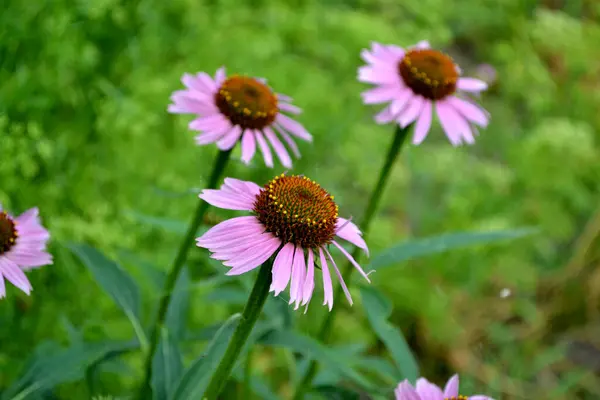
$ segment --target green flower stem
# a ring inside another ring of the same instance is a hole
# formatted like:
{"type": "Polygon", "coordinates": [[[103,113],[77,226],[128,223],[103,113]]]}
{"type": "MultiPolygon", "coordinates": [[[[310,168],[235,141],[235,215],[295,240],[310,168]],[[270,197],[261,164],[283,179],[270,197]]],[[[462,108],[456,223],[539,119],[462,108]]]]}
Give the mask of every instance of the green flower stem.
{"type": "MultiPolygon", "coordinates": [[[[151,399],[152,389],[150,385],[152,374],[153,358],[157,349],[161,331],[165,323],[166,318],[169,305],[172,297],[172,293],[180,273],[186,261],[189,250],[193,245],[197,232],[206,212],[209,207],[208,203],[200,199],[193,217],[189,225],[185,236],[180,245],[179,250],[166,279],[161,295],[156,322],[152,329],[150,341],[150,346],[146,357],[145,364],[144,380],[140,390],[138,400],[145,400],[151,399]]],[[[215,162],[206,189],[212,189],[216,188],[222,174],[230,158],[231,150],[227,151],[220,151],[215,162]]]]}
{"type": "MultiPolygon", "coordinates": [[[[360,225],[363,235],[363,239],[367,237],[370,225],[378,207],[384,190],[387,184],[394,163],[398,156],[412,126],[410,125],[403,129],[398,126],[396,128],[393,140],[389,148],[385,162],[380,171],[379,177],[370,197],[360,225]]],[[[301,400],[308,389],[317,372],[317,362],[313,359],[310,363],[309,367],[300,382],[293,398],[295,400],[301,400]]],[[[335,317],[340,307],[333,307],[333,309],[326,316],[321,325],[317,338],[321,343],[327,343],[329,340],[335,317]]],[[[350,285],[351,276],[355,268],[349,261],[342,275],[345,282],[350,285]]],[[[334,296],[335,300],[344,297],[342,286],[338,284],[334,296]]],[[[352,254],[354,259],[358,261],[363,251],[356,246],[352,254]]]]}
{"type": "Polygon", "coordinates": [[[261,266],[253,288],[242,314],[239,324],[234,332],[224,356],[214,373],[208,386],[203,399],[216,400],[228,379],[232,371],[236,361],[240,355],[247,340],[254,326],[260,315],[268,295],[272,279],[272,265],[275,257],[273,257],[261,266]]]}

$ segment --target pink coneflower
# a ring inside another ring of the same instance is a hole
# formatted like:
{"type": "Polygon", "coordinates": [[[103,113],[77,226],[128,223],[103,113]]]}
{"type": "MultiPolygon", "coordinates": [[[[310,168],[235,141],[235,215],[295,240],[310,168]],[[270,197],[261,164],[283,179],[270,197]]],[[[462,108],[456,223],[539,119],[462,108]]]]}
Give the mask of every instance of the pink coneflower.
{"type": "Polygon", "coordinates": [[[278,137],[278,133],[287,144],[296,157],[300,157],[299,149],[291,136],[295,136],[307,141],[312,141],[312,137],[302,125],[281,112],[298,114],[302,111],[291,103],[292,99],[284,95],[274,93],[264,79],[236,75],[226,78],[225,68],[219,68],[213,80],[205,71],[194,75],[184,74],[182,81],[187,89],[174,92],[171,98],[174,104],[169,105],[168,110],[173,113],[194,114],[199,116],[188,125],[190,129],[203,132],[196,137],[197,144],[204,145],[215,142],[220,150],[228,150],[234,147],[237,142],[241,140],[242,160],[247,165],[254,156],[258,144],[266,165],[272,168],[273,162],[272,147],[283,165],[289,169],[292,165],[292,160],[286,148],[278,137]]]}
{"type": "Polygon", "coordinates": [[[458,375],[455,375],[449,379],[443,391],[437,385],[430,383],[426,378],[419,378],[416,383],[416,388],[411,385],[407,380],[402,381],[395,390],[395,399],[398,400],[493,400],[491,397],[480,395],[469,396],[459,395],[459,379],[458,375]]]}
{"type": "Polygon", "coordinates": [[[373,43],[371,50],[363,50],[360,55],[369,65],[359,68],[358,81],[376,84],[375,88],[362,93],[364,104],[389,103],[387,107],[375,117],[376,122],[382,124],[395,121],[403,128],[416,121],[413,139],[413,144],[421,144],[430,130],[434,106],[443,129],[452,144],[473,143],[476,130],[473,124],[486,127],[490,118],[487,112],[471,102],[460,97],[460,92],[479,93],[487,88],[487,84],[479,79],[460,77],[460,69],[447,54],[429,48],[429,42],[424,41],[411,48],[406,50],[397,46],[373,43]]]}
{"type": "Polygon", "coordinates": [[[328,247],[332,243],[370,283],[368,276],[353,258],[336,240],[336,236],[346,240],[368,253],[368,248],[358,227],[348,220],[338,217],[338,208],[333,197],[318,184],[304,176],[287,176],[281,173],[262,188],[254,183],[230,178],[226,178],[223,186],[217,190],[204,190],[199,197],[212,205],[226,209],[252,211],[254,215],[233,218],[216,225],[197,240],[197,245],[211,250],[213,258],[223,261],[224,265],[230,267],[227,275],[239,275],[258,267],[276,253],[272,271],[272,290],[277,297],[290,283],[290,304],[295,302],[295,309],[300,305],[308,305],[314,290],[315,263],[321,267],[324,290],[324,305],[333,306],[333,292],[329,266],[333,267],[348,300],[352,305],[352,299],[328,247]]]}
{"type": "Polygon", "coordinates": [[[45,250],[49,235],[48,231],[43,228],[39,220],[37,208],[33,208],[14,218],[1,208],[0,204],[0,299],[6,296],[4,278],[29,295],[32,287],[24,272],[32,268],[52,264],[52,256],[45,250]]]}

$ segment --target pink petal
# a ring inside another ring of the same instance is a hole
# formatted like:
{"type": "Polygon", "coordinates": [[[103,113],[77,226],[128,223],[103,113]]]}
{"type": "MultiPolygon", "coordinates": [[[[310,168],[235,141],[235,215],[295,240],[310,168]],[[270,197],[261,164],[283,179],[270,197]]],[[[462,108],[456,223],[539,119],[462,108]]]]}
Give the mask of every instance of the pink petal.
{"type": "Polygon", "coordinates": [[[308,251],[307,272],[305,281],[304,282],[302,290],[302,305],[308,304],[312,296],[314,289],[315,285],[314,278],[314,255],[313,251],[309,247],[308,251]]]}
{"type": "Polygon", "coordinates": [[[254,131],[255,136],[259,146],[260,150],[263,155],[264,160],[266,166],[272,168],[273,166],[273,159],[271,151],[267,143],[264,138],[262,133],[258,131],[254,131]]]}
{"type": "Polygon", "coordinates": [[[338,217],[336,225],[336,235],[348,241],[354,245],[362,249],[366,252],[367,256],[369,256],[369,251],[365,241],[362,237],[362,233],[356,225],[350,221],[346,219],[338,217]]]}
{"type": "Polygon", "coordinates": [[[224,81],[226,80],[226,76],[225,67],[222,67],[218,69],[215,74],[215,81],[216,85],[221,86],[224,81]]]}
{"type": "MultiPolygon", "coordinates": [[[[276,95],[278,100],[281,101],[285,102],[290,103],[293,101],[293,98],[284,94],[278,93],[276,95]]],[[[266,80],[262,83],[266,84],[266,80]]]]}
{"type": "Polygon", "coordinates": [[[211,254],[211,258],[224,261],[230,261],[239,258],[243,258],[252,253],[255,253],[258,248],[262,245],[270,242],[273,236],[267,233],[252,233],[238,239],[227,244],[220,244],[210,247],[211,254]]]}
{"type": "Polygon", "coordinates": [[[457,374],[454,374],[448,381],[445,387],[444,392],[444,397],[447,398],[454,397],[458,397],[459,393],[459,378],[457,374]]]}
{"type": "Polygon", "coordinates": [[[430,44],[429,41],[425,40],[421,40],[423,41],[419,41],[414,47],[415,48],[422,49],[426,49],[430,48],[430,44]]]}
{"type": "Polygon", "coordinates": [[[205,131],[212,131],[221,130],[224,125],[230,125],[229,120],[225,118],[222,114],[218,113],[205,116],[203,116],[195,119],[188,124],[188,128],[192,130],[205,131]]]}
{"type": "Polygon", "coordinates": [[[362,99],[365,104],[377,104],[386,102],[390,101],[395,98],[398,94],[398,89],[395,85],[393,86],[379,86],[372,89],[366,91],[361,94],[362,99]]]}
{"type": "Polygon", "coordinates": [[[413,97],[415,97],[411,89],[407,88],[399,88],[398,91],[398,96],[394,99],[390,105],[390,111],[394,116],[398,116],[402,111],[406,109],[407,105],[409,105],[413,97]]]}
{"type": "Polygon", "coordinates": [[[254,201],[238,195],[231,194],[219,189],[204,189],[199,197],[208,203],[216,207],[233,210],[242,210],[249,211],[253,209],[254,205],[254,201]]]}
{"type": "MultiPolygon", "coordinates": [[[[37,207],[35,207],[26,211],[19,216],[14,219],[19,223],[17,224],[26,224],[32,222],[39,224],[38,215],[39,215],[39,211],[37,207]]],[[[2,211],[1,207],[0,211],[2,211]]]]}
{"type": "Polygon", "coordinates": [[[290,118],[283,114],[279,113],[276,118],[276,122],[293,135],[310,142],[312,141],[312,135],[298,122],[290,118]]]}
{"type": "Polygon", "coordinates": [[[277,137],[271,128],[265,126],[264,133],[266,137],[273,147],[275,151],[283,166],[287,168],[292,168],[292,161],[287,151],[281,142],[277,137]]]}
{"type": "Polygon", "coordinates": [[[332,282],[326,259],[323,252],[323,248],[319,248],[319,254],[322,272],[323,285],[324,293],[324,301],[323,305],[328,305],[329,311],[331,311],[333,306],[333,293],[332,282]]]}
{"type": "Polygon", "coordinates": [[[201,72],[196,75],[196,76],[207,88],[208,90],[212,92],[216,92],[218,88],[218,87],[211,77],[205,72],[201,72]]]}
{"type": "Polygon", "coordinates": [[[413,138],[413,144],[417,145],[423,142],[429,131],[431,126],[432,118],[432,102],[428,100],[424,100],[424,104],[418,119],[415,126],[415,132],[413,138]]]}
{"type": "Polygon", "coordinates": [[[395,391],[395,400],[422,400],[417,393],[411,384],[407,380],[403,380],[398,386],[395,391]]]}
{"type": "Polygon", "coordinates": [[[488,87],[487,83],[481,80],[474,78],[470,78],[467,77],[463,78],[459,78],[457,84],[457,89],[468,92],[480,92],[486,90],[488,87]]]}
{"type": "Polygon", "coordinates": [[[452,145],[456,146],[461,143],[461,134],[453,124],[453,121],[451,113],[454,112],[451,106],[445,102],[439,100],[436,104],[436,111],[441,125],[452,145]]]}
{"type": "Polygon", "coordinates": [[[491,397],[482,395],[475,395],[474,396],[470,396],[469,395],[468,400],[495,400],[491,397]]]}
{"type": "Polygon", "coordinates": [[[248,259],[244,261],[244,263],[241,262],[229,271],[228,271],[226,275],[237,275],[245,273],[261,265],[267,261],[275,252],[279,247],[281,245],[281,241],[276,237],[272,237],[270,242],[263,244],[260,249],[258,249],[255,255],[252,259],[248,259]]]}
{"type": "Polygon", "coordinates": [[[422,400],[443,400],[444,396],[440,388],[426,380],[425,378],[418,378],[416,385],[416,390],[422,400]]]}
{"type": "Polygon", "coordinates": [[[364,278],[370,283],[370,280],[367,275],[364,271],[352,256],[351,254],[350,254],[341,246],[335,241],[331,241],[348,259],[364,278]]]}
{"type": "Polygon", "coordinates": [[[207,248],[211,251],[215,252],[219,252],[225,248],[231,247],[250,242],[264,233],[264,228],[246,227],[238,227],[237,229],[233,229],[230,231],[224,232],[208,239],[202,237],[197,239],[197,246],[207,248]]]}
{"type": "Polygon", "coordinates": [[[52,264],[53,263],[53,259],[52,255],[44,251],[38,250],[33,250],[27,251],[27,249],[16,249],[16,245],[10,252],[5,255],[8,259],[19,266],[22,270],[26,271],[30,269],[52,264]]]}
{"type": "Polygon", "coordinates": [[[304,251],[301,247],[296,247],[292,267],[292,271],[290,289],[290,297],[289,304],[295,303],[295,310],[297,310],[302,300],[302,291],[306,273],[306,264],[304,256],[304,251]]]}
{"type": "Polygon", "coordinates": [[[382,111],[375,115],[374,119],[377,124],[385,124],[389,123],[394,120],[396,116],[391,111],[391,110],[390,106],[386,107],[382,111]]]}
{"type": "Polygon", "coordinates": [[[405,128],[417,119],[422,109],[425,102],[424,98],[420,96],[413,96],[410,102],[405,109],[398,118],[397,120],[401,127],[405,128]]]}
{"type": "Polygon", "coordinates": [[[477,106],[469,102],[464,100],[453,96],[448,98],[447,102],[451,105],[465,118],[469,121],[474,123],[482,127],[486,127],[489,122],[488,116],[484,110],[477,106]]]}
{"type": "Polygon", "coordinates": [[[0,299],[6,297],[6,292],[5,288],[4,279],[2,275],[0,275],[0,299]]]}
{"type": "Polygon", "coordinates": [[[240,138],[243,132],[242,128],[238,125],[234,125],[232,129],[227,133],[226,133],[224,137],[217,142],[217,146],[220,150],[224,151],[229,150],[234,147],[240,138]]]}
{"type": "Polygon", "coordinates": [[[276,256],[273,266],[272,277],[272,283],[269,291],[273,291],[275,296],[278,296],[287,286],[290,280],[292,268],[292,262],[295,249],[294,245],[291,243],[286,243],[276,256]]]}
{"type": "Polygon", "coordinates": [[[381,85],[386,84],[393,84],[398,82],[399,80],[398,74],[391,68],[382,67],[378,65],[378,69],[371,66],[364,66],[359,68],[358,73],[358,81],[366,83],[377,84],[381,85]]]}
{"type": "Polygon", "coordinates": [[[223,136],[234,127],[227,121],[222,125],[211,131],[207,131],[196,136],[195,140],[198,145],[203,145],[215,142],[223,138],[223,136]]]}
{"type": "Polygon", "coordinates": [[[254,247],[246,251],[232,259],[223,262],[223,265],[235,268],[246,266],[252,264],[253,268],[257,266],[268,259],[275,251],[281,242],[279,238],[275,237],[269,233],[266,232],[261,235],[271,236],[269,241],[261,246],[254,247]],[[270,251],[270,255],[263,259],[265,251],[270,251]]]}
{"type": "Polygon", "coordinates": [[[253,198],[260,194],[261,187],[253,182],[249,181],[245,181],[233,178],[225,178],[223,187],[227,187],[241,194],[245,194],[253,198]]]}
{"type": "Polygon", "coordinates": [[[352,298],[344,280],[342,275],[339,270],[334,260],[329,251],[325,248],[323,248],[329,259],[330,260],[336,274],[338,278],[340,284],[350,305],[354,305],[353,304],[352,298]]]}
{"type": "Polygon", "coordinates": [[[232,231],[248,228],[253,228],[260,232],[261,229],[265,230],[255,216],[243,216],[241,217],[231,218],[216,225],[211,228],[200,237],[196,241],[201,244],[225,234],[232,234],[232,231]]]}
{"type": "Polygon", "coordinates": [[[299,149],[297,145],[291,137],[282,127],[275,123],[274,126],[277,130],[278,132],[283,138],[291,149],[294,154],[296,158],[300,158],[300,154],[299,149]]]}
{"type": "Polygon", "coordinates": [[[241,158],[244,163],[247,164],[250,162],[254,155],[256,150],[256,141],[254,137],[253,131],[249,130],[246,130],[243,135],[242,140],[241,146],[242,154],[241,158]]]}
{"type": "Polygon", "coordinates": [[[447,102],[444,103],[448,106],[446,113],[446,118],[449,123],[454,127],[454,131],[466,142],[470,144],[474,143],[474,139],[472,131],[470,126],[466,119],[454,108],[447,102]]]}
{"type": "Polygon", "coordinates": [[[296,115],[301,114],[302,110],[298,107],[289,103],[281,102],[277,105],[279,109],[296,115]]]}
{"type": "Polygon", "coordinates": [[[23,271],[14,263],[6,258],[2,257],[0,260],[0,276],[3,276],[5,278],[15,286],[24,292],[29,295],[32,289],[32,287],[29,281],[23,271]]]}

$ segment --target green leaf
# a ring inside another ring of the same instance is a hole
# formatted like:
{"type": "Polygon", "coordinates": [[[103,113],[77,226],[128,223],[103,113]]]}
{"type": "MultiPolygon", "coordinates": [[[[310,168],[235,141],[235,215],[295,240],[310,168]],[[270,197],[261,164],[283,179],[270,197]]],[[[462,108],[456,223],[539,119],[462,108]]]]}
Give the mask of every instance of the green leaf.
{"type": "Polygon", "coordinates": [[[452,233],[426,238],[407,241],[383,251],[373,258],[367,269],[379,269],[392,266],[400,262],[419,257],[440,253],[454,249],[465,247],[485,244],[503,240],[515,239],[527,236],[537,232],[537,229],[531,228],[518,228],[520,229],[486,232],[470,232],[452,233]]]}
{"type": "Polygon", "coordinates": [[[139,289],[135,282],[127,272],[123,270],[121,266],[106,257],[96,249],[85,244],[71,244],[67,247],[77,256],[90,271],[98,283],[112,298],[115,302],[123,311],[131,323],[143,349],[147,348],[147,340],[140,321],[140,298],[139,289]]]}
{"type": "Polygon", "coordinates": [[[387,321],[391,314],[392,310],[392,306],[386,298],[376,290],[370,287],[361,287],[361,293],[365,312],[373,330],[386,346],[390,352],[393,359],[401,374],[396,380],[407,379],[414,383],[419,375],[419,367],[402,333],[387,321]]]}
{"type": "Polygon", "coordinates": [[[156,400],[167,400],[175,385],[181,376],[183,369],[183,365],[181,356],[177,342],[177,337],[169,333],[168,329],[165,328],[161,330],[161,340],[153,360],[153,367],[152,384],[154,396],[156,400]]]}
{"type": "Polygon", "coordinates": [[[187,370],[178,383],[171,400],[194,400],[201,399],[209,383],[212,373],[217,367],[227,348],[230,339],[241,318],[241,314],[235,314],[226,321],[219,329],[208,346],[204,355],[200,356],[187,370]]]}
{"type": "MultiPolygon", "coordinates": [[[[250,376],[250,388],[254,394],[256,394],[260,399],[267,400],[280,400],[280,397],[270,389],[268,385],[258,376],[250,376]]],[[[238,368],[234,370],[233,375],[234,379],[240,383],[243,383],[245,378],[243,372],[238,368]]]]}
{"type": "Polygon", "coordinates": [[[141,223],[154,227],[162,229],[168,232],[184,235],[187,232],[188,224],[184,221],[167,218],[147,215],[132,210],[127,212],[126,211],[126,215],[141,223]]]}
{"type": "Polygon", "coordinates": [[[177,339],[182,339],[185,333],[189,304],[189,297],[191,285],[187,268],[185,265],[179,276],[173,291],[171,301],[168,308],[166,318],[166,324],[171,335],[177,339]]]}
{"type": "Polygon", "coordinates": [[[26,364],[22,377],[3,393],[2,400],[23,400],[40,398],[40,394],[62,383],[71,382],[81,379],[87,368],[113,352],[118,352],[131,348],[131,342],[108,342],[86,343],[66,349],[61,349],[57,344],[50,342],[44,342],[38,346],[26,364]]]}
{"type": "Polygon", "coordinates": [[[283,330],[279,331],[271,331],[260,339],[259,342],[266,345],[277,346],[288,348],[303,355],[308,358],[315,358],[328,368],[330,368],[340,373],[360,386],[367,389],[372,387],[371,383],[358,372],[350,366],[352,364],[349,358],[338,352],[330,350],[320,343],[309,337],[290,330],[283,330]]]}

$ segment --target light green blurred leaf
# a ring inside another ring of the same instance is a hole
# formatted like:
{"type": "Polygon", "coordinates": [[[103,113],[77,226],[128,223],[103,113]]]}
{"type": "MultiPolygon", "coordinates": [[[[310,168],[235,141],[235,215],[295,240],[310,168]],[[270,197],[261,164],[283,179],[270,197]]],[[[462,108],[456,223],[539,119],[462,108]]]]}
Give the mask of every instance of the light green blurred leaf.
{"type": "Polygon", "coordinates": [[[385,344],[401,374],[398,378],[398,381],[405,379],[415,382],[419,375],[419,368],[416,360],[413,355],[400,330],[397,329],[387,321],[391,315],[392,307],[388,300],[379,292],[373,288],[369,287],[361,287],[361,292],[364,308],[371,326],[376,334],[385,344]]]}
{"type": "Polygon", "coordinates": [[[69,247],[74,254],[78,256],[83,263],[91,272],[97,282],[113,299],[118,306],[123,310],[133,327],[143,349],[147,347],[147,340],[140,321],[140,301],[139,288],[129,274],[128,274],[115,262],[109,259],[93,247],[85,244],[70,244],[69,247]]]}
{"type": "Polygon", "coordinates": [[[126,211],[126,215],[141,223],[146,224],[150,226],[162,229],[169,232],[178,234],[183,235],[186,233],[188,225],[185,221],[177,220],[169,218],[152,216],[137,212],[132,210],[127,212],[126,211]]]}
{"type": "Polygon", "coordinates": [[[217,366],[224,354],[228,346],[229,340],[238,324],[242,314],[235,314],[228,319],[219,329],[215,334],[212,340],[207,347],[205,354],[201,355],[187,370],[179,381],[173,394],[169,399],[176,400],[194,400],[201,399],[207,387],[213,371],[217,366]]]}
{"type": "Polygon", "coordinates": [[[404,242],[383,251],[374,257],[372,261],[367,268],[376,269],[380,269],[392,266],[403,261],[419,257],[440,253],[454,249],[491,243],[504,240],[515,239],[527,236],[536,233],[538,229],[530,228],[518,228],[518,229],[487,232],[465,232],[445,234],[433,237],[411,240],[404,242]]]}
{"type": "Polygon", "coordinates": [[[171,301],[167,310],[166,323],[170,334],[176,339],[181,339],[185,333],[187,317],[189,306],[189,302],[191,282],[189,278],[187,267],[184,266],[179,276],[173,291],[171,301]]]}
{"type": "Polygon", "coordinates": [[[161,331],[161,340],[153,360],[153,367],[152,386],[155,400],[167,400],[174,387],[181,376],[183,369],[182,359],[177,342],[177,337],[173,335],[166,328],[161,331]]]}
{"type": "Polygon", "coordinates": [[[327,367],[337,371],[363,388],[371,388],[372,384],[360,373],[351,367],[352,363],[348,357],[327,348],[324,345],[309,337],[297,332],[289,330],[284,330],[280,331],[272,331],[260,339],[259,342],[266,345],[283,347],[288,348],[303,355],[308,358],[314,358],[327,367]]]}

